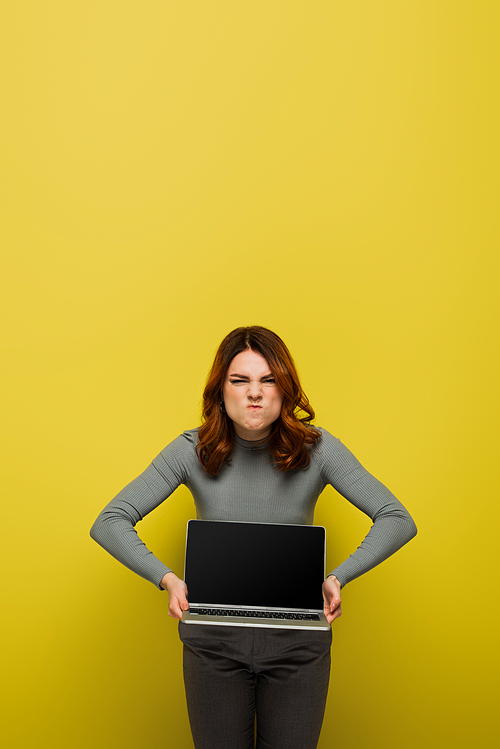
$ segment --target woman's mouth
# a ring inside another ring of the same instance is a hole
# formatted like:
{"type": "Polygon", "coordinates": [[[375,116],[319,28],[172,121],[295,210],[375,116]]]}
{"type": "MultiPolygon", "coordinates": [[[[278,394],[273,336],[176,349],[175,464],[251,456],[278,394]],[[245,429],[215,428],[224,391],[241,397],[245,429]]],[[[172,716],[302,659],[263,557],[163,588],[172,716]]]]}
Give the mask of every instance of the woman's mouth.
{"type": "Polygon", "coordinates": [[[246,407],[251,410],[258,410],[263,407],[262,406],[254,405],[250,405],[246,407]]]}

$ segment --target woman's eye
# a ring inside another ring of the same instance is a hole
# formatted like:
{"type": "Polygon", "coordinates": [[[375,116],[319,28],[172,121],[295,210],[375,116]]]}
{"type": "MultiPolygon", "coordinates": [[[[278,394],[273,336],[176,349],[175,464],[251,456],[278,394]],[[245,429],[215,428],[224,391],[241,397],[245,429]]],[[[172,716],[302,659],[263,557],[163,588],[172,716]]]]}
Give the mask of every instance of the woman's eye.
{"type": "MultiPolygon", "coordinates": [[[[230,383],[235,385],[244,384],[248,381],[245,380],[237,379],[232,379],[234,380],[230,380],[230,383]]],[[[265,384],[270,384],[274,385],[275,383],[275,379],[273,378],[269,378],[262,381],[265,384]]]]}

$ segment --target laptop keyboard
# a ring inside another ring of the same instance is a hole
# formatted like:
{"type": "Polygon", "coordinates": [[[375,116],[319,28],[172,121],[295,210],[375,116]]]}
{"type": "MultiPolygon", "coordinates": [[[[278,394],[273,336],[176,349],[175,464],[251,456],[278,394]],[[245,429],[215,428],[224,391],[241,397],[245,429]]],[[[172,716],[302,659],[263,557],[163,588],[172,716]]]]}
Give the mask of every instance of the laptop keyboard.
{"type": "Polygon", "coordinates": [[[291,612],[280,612],[258,611],[222,609],[203,608],[190,609],[190,614],[198,614],[207,615],[244,617],[274,619],[319,621],[319,615],[315,614],[291,612]]]}

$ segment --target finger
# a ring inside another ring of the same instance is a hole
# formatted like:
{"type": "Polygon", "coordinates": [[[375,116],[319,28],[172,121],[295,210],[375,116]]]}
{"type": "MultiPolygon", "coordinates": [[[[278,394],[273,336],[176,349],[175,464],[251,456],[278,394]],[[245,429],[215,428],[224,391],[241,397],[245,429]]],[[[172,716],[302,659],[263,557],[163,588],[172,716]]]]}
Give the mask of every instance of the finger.
{"type": "Polygon", "coordinates": [[[182,618],[182,612],[176,601],[172,600],[172,601],[169,606],[168,613],[171,617],[181,620],[182,618]]]}
{"type": "Polygon", "coordinates": [[[335,610],[333,613],[325,613],[327,620],[330,624],[336,619],[342,615],[342,610],[340,604],[335,610]]]}
{"type": "Polygon", "coordinates": [[[189,604],[187,598],[187,588],[185,585],[183,590],[182,587],[177,593],[177,598],[179,605],[179,607],[183,610],[188,610],[189,608],[189,604]]]}
{"type": "Polygon", "coordinates": [[[182,619],[182,614],[183,610],[188,610],[189,606],[186,599],[183,596],[179,601],[179,596],[174,593],[171,597],[169,608],[169,615],[180,620],[182,619]]]}
{"type": "Polygon", "coordinates": [[[325,604],[325,610],[333,613],[337,607],[341,605],[341,599],[339,594],[333,594],[330,596],[324,596],[325,604]]]}
{"type": "Polygon", "coordinates": [[[330,605],[330,612],[333,613],[341,604],[341,599],[339,595],[334,595],[331,600],[330,605]]]}
{"type": "Polygon", "coordinates": [[[176,597],[178,609],[180,613],[180,617],[182,617],[182,612],[184,611],[188,611],[189,609],[189,604],[186,597],[182,591],[180,591],[176,597]]]}

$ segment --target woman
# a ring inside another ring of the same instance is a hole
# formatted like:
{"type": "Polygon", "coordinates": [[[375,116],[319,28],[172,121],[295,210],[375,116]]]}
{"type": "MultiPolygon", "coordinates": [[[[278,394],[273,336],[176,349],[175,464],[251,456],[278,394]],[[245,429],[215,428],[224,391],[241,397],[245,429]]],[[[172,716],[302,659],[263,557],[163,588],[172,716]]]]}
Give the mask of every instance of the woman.
{"type": "MultiPolygon", "coordinates": [[[[301,388],[292,358],[282,339],[266,328],[254,326],[235,329],[220,344],[204,391],[203,422],[201,428],[186,431],[167,446],[141,475],[124,488],[103,510],[92,527],[91,536],[121,562],[169,594],[169,615],[180,620],[189,606],[186,584],[148,550],[135,531],[135,524],[167,498],[182,483],[193,493],[199,519],[312,524],[316,500],[328,483],[375,522],[357,550],[328,575],[323,585],[325,614],[330,623],[341,615],[341,588],[388,557],[415,536],[417,529],[408,512],[387,488],[365,470],[351,452],[325,429],[312,427],[313,410],[301,388]]],[[[184,678],[190,723],[196,749],[250,749],[254,747],[254,720],[257,715],[257,749],[313,749],[318,745],[329,680],[331,632],[219,626],[193,626],[179,622],[179,633],[184,645],[184,678]]]]}

